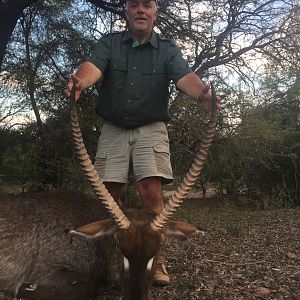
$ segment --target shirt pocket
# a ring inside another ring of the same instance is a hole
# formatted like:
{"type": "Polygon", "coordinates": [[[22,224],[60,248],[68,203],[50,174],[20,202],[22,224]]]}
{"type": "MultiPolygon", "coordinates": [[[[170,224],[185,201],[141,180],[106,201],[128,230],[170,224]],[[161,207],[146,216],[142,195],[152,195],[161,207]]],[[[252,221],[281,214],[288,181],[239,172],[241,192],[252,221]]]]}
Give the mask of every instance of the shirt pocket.
{"type": "Polygon", "coordinates": [[[114,84],[114,88],[120,89],[123,88],[126,82],[127,72],[127,62],[122,60],[114,59],[112,58],[109,63],[108,68],[108,72],[107,76],[109,77],[109,81],[114,84]]]}
{"type": "Polygon", "coordinates": [[[145,67],[142,71],[142,76],[147,84],[146,84],[145,88],[153,92],[158,91],[160,91],[168,86],[168,81],[167,72],[166,68],[164,64],[156,64],[149,66],[145,67]]]}
{"type": "Polygon", "coordinates": [[[112,58],[110,61],[109,66],[110,69],[117,71],[127,71],[127,65],[126,61],[124,61],[117,59],[112,58]]]}

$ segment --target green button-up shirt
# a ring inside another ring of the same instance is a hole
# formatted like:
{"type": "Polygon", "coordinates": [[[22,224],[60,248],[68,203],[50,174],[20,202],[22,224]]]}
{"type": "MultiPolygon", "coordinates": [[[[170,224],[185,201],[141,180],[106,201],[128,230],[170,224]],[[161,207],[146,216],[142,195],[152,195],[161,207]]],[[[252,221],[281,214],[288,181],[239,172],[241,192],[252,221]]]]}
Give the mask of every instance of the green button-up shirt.
{"type": "Polygon", "coordinates": [[[97,103],[97,111],[103,119],[122,127],[137,127],[157,121],[163,121],[168,122],[170,118],[168,110],[169,88],[170,80],[176,84],[179,79],[192,71],[187,63],[183,58],[180,49],[171,41],[162,37],[153,31],[150,40],[144,44],[140,45],[133,41],[131,34],[127,31],[125,31],[106,35],[100,39],[93,54],[88,60],[103,72],[103,79],[97,103]]]}

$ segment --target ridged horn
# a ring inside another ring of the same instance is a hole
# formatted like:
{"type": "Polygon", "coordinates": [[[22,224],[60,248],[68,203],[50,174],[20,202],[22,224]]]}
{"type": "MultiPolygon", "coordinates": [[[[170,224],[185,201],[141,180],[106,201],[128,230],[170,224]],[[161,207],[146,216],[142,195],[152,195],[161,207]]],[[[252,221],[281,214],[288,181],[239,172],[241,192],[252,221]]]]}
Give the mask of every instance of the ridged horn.
{"type": "Polygon", "coordinates": [[[208,151],[211,145],[214,135],[216,129],[217,119],[216,99],[216,95],[214,87],[211,82],[212,100],[212,106],[210,119],[207,126],[206,132],[197,152],[194,160],[185,177],[174,193],[170,196],[168,201],[164,207],[162,211],[151,223],[151,227],[154,231],[158,231],[163,229],[165,225],[178,208],[182,203],[190,190],[199,176],[201,172],[207,157],[208,151]]]}
{"type": "Polygon", "coordinates": [[[84,144],[78,120],[75,97],[75,89],[73,86],[71,93],[70,107],[71,121],[71,127],[73,142],[77,156],[81,166],[81,168],[86,176],[94,191],[98,198],[104,205],[120,229],[128,229],[130,225],[130,222],[108,191],[104,185],[102,181],[94,167],[90,159],[84,144]]]}

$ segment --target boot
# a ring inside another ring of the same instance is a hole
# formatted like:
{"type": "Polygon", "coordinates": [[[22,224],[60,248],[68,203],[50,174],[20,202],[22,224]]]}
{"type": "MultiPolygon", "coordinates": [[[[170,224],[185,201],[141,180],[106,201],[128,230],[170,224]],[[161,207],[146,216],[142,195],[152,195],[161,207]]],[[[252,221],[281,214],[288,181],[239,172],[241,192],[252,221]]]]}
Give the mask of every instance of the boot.
{"type": "Polygon", "coordinates": [[[157,258],[156,269],[155,267],[153,278],[153,285],[158,286],[165,286],[170,285],[170,279],[165,266],[165,258],[163,254],[162,253],[158,253],[157,258]]]}

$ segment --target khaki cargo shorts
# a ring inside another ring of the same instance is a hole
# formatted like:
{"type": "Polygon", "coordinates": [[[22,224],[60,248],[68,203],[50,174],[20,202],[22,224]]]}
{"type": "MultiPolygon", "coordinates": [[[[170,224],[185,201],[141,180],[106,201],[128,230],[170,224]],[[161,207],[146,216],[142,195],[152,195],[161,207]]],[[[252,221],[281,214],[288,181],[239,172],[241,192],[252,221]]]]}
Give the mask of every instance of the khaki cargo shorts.
{"type": "Polygon", "coordinates": [[[162,184],[170,183],[173,179],[172,170],[170,159],[169,140],[165,122],[155,122],[141,127],[130,129],[119,127],[107,122],[103,126],[98,144],[94,167],[102,178],[104,182],[113,182],[126,183],[131,171],[136,181],[149,177],[157,176],[162,178],[162,184]]]}

